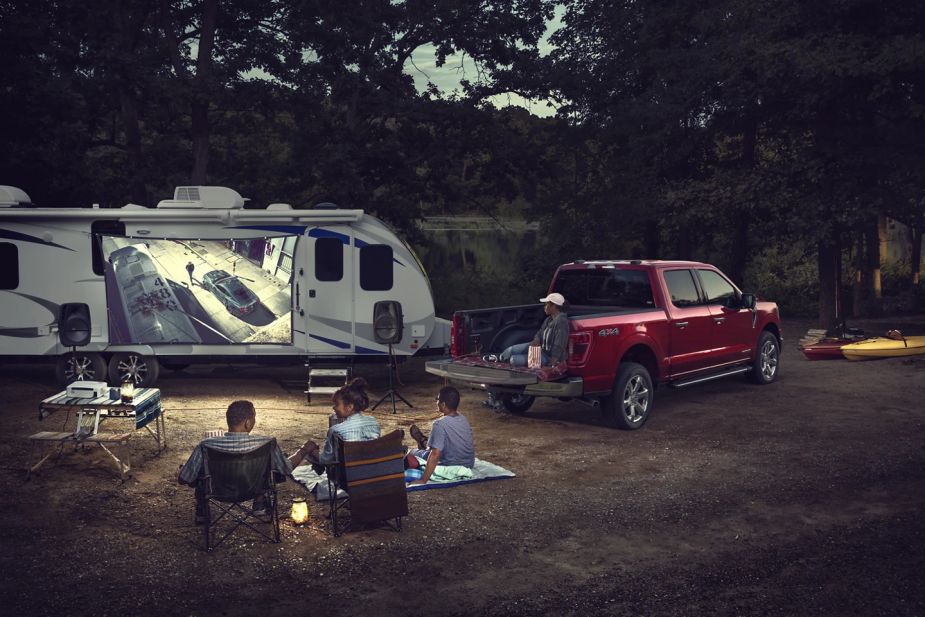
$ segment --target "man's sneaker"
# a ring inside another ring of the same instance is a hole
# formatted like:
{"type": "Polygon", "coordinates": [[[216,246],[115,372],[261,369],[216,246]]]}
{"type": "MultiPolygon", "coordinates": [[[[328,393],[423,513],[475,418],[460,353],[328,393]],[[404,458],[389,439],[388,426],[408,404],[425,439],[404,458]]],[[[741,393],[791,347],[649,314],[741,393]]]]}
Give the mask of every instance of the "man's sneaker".
{"type": "Polygon", "coordinates": [[[499,359],[498,355],[494,354],[487,354],[482,356],[482,360],[488,362],[497,362],[500,360],[499,359]]]}

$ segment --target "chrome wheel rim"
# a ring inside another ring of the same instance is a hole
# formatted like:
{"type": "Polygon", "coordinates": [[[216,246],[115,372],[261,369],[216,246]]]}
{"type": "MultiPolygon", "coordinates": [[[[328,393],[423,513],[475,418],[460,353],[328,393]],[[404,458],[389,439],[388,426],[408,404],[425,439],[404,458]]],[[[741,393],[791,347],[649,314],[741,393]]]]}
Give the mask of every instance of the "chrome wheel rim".
{"type": "Polygon", "coordinates": [[[118,371],[121,382],[131,381],[136,385],[140,385],[144,380],[148,372],[148,368],[146,363],[140,356],[134,355],[130,355],[118,363],[118,371]]]}
{"type": "Polygon", "coordinates": [[[768,340],[762,346],[760,354],[760,369],[762,376],[766,381],[772,379],[776,373],[779,360],[777,346],[774,341],[768,340]]]}
{"type": "Polygon", "coordinates": [[[649,389],[645,381],[641,375],[635,375],[628,381],[624,390],[623,401],[623,411],[627,420],[632,423],[636,423],[642,420],[646,414],[649,402],[649,389]]]}
{"type": "Polygon", "coordinates": [[[66,362],[65,371],[65,375],[68,381],[72,381],[93,380],[96,376],[92,366],[92,362],[90,357],[81,355],[82,356],[71,356],[66,362]]]}

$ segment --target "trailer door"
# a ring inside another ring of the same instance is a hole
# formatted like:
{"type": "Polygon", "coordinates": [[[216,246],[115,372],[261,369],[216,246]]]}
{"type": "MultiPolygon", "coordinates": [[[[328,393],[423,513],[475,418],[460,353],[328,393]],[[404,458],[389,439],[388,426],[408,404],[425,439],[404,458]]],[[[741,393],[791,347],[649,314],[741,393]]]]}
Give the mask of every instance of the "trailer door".
{"type": "Polygon", "coordinates": [[[354,265],[353,234],[351,228],[345,225],[332,225],[306,229],[304,268],[301,303],[305,311],[308,353],[316,355],[342,355],[354,353],[355,320],[354,311],[354,265]]]}

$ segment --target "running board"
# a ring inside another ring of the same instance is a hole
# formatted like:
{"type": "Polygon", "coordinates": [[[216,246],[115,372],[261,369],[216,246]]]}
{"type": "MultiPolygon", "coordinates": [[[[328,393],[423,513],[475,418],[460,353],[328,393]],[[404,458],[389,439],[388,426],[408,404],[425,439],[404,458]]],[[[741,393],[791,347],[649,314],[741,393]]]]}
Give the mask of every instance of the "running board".
{"type": "Polygon", "coordinates": [[[742,367],[723,372],[695,378],[673,382],[669,384],[671,387],[680,388],[717,379],[723,378],[748,372],[752,370],[751,367],[742,367]]]}

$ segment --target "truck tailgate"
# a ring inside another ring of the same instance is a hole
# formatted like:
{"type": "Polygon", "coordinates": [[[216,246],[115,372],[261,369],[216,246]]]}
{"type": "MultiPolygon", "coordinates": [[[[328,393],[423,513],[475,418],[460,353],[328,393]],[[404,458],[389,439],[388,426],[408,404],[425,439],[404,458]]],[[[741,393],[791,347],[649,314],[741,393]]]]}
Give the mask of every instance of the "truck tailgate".
{"type": "Polygon", "coordinates": [[[477,382],[496,385],[513,386],[523,386],[538,383],[539,379],[537,374],[499,367],[490,367],[458,362],[453,360],[426,361],[425,368],[428,373],[451,379],[469,382],[477,382]]]}

